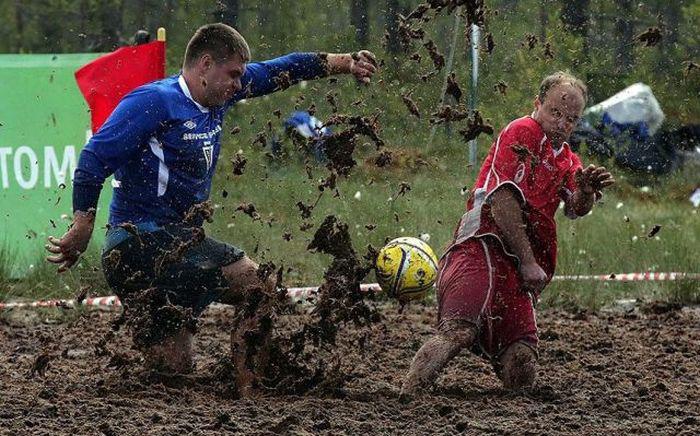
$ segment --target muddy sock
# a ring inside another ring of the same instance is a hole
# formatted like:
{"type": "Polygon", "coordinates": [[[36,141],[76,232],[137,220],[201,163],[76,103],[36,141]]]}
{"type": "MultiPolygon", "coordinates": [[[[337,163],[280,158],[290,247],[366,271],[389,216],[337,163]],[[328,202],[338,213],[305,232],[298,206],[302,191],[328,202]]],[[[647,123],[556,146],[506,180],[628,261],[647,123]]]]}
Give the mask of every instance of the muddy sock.
{"type": "Polygon", "coordinates": [[[476,329],[471,324],[459,323],[446,323],[441,326],[441,331],[426,342],[415,355],[408,373],[404,381],[401,391],[401,396],[409,396],[421,387],[434,381],[439,371],[464,348],[471,345],[476,337],[476,329]]]}
{"type": "Polygon", "coordinates": [[[536,378],[536,369],[537,355],[533,348],[521,342],[516,342],[508,347],[503,353],[500,358],[500,377],[506,389],[517,390],[533,386],[536,378]]]}

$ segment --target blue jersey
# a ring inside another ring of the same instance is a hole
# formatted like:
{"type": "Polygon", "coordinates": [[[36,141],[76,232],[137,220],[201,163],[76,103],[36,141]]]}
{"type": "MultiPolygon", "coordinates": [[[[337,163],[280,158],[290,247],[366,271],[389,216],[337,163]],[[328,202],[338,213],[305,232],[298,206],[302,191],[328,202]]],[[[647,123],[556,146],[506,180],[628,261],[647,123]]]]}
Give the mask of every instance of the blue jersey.
{"type": "Polygon", "coordinates": [[[194,101],[182,76],[176,75],[141,86],[125,96],[98,132],[91,138],[82,151],[74,176],[73,210],[86,210],[95,206],[103,183],[109,175],[114,174],[114,193],[110,208],[109,224],[113,226],[127,222],[164,224],[181,222],[187,212],[194,204],[203,202],[209,198],[213,176],[219,156],[223,117],[226,111],[239,100],[271,93],[279,89],[275,79],[283,72],[288,72],[292,82],[325,76],[326,72],[319,56],[314,53],[293,53],[273,60],[248,64],[242,79],[243,88],[223,106],[206,108],[194,101]]]}

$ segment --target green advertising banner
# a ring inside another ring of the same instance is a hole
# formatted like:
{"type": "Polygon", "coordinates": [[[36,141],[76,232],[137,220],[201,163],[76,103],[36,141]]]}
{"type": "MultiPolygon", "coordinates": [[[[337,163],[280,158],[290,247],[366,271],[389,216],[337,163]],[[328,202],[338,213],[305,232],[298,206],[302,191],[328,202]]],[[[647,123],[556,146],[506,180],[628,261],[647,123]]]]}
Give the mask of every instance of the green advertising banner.
{"type": "MultiPolygon", "coordinates": [[[[96,58],[99,54],[77,54],[0,55],[0,248],[12,261],[12,276],[19,277],[26,275],[45,255],[44,246],[49,235],[60,237],[66,231],[72,217],[72,179],[80,151],[91,133],[89,109],[74,80],[75,70],[96,58]]],[[[99,239],[104,235],[99,229],[105,224],[111,189],[105,189],[102,196],[94,236],[99,239]]]]}

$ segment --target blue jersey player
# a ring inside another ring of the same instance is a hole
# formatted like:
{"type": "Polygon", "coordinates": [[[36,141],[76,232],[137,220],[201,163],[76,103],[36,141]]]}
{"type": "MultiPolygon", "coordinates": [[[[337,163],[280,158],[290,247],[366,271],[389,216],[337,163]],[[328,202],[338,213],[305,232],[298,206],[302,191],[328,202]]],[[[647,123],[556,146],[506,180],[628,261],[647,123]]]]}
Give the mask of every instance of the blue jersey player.
{"type": "MultiPolygon", "coordinates": [[[[73,224],[61,239],[49,237],[49,261],[59,265],[59,273],[69,269],[86,249],[94,227],[94,213],[104,180],[114,174],[114,195],[110,206],[109,225],[102,258],[103,270],[108,283],[125,304],[148,289],[160,306],[150,312],[155,325],[163,323],[146,333],[136,331],[134,339],[151,367],[170,372],[186,372],[192,368],[191,346],[193,329],[188,325],[172,326],[159,310],[171,303],[191,309],[195,317],[212,301],[237,305],[251,293],[268,294],[275,288],[274,278],[259,278],[257,264],[236,247],[205,236],[201,227],[207,212],[196,207],[209,198],[213,176],[219,156],[223,117],[228,109],[239,100],[268,94],[302,80],[314,79],[333,74],[351,74],[366,84],[377,70],[374,56],[367,51],[351,54],[294,53],[264,62],[250,62],[250,51],[246,41],[235,29],[221,23],[206,25],[198,29],[188,43],[181,73],[140,87],[124,97],[107,121],[85,146],[74,175],[73,224]]],[[[270,334],[270,323],[264,320],[265,306],[251,312],[249,304],[237,317],[231,343],[237,385],[242,396],[254,394],[270,334]]]]}

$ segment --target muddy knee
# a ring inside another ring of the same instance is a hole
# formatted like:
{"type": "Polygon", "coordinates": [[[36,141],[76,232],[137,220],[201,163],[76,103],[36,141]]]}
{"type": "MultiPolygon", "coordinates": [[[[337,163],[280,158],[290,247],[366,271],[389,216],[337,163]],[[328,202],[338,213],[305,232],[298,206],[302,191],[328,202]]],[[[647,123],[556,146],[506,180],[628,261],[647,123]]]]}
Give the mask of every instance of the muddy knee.
{"type": "Polygon", "coordinates": [[[516,342],[508,347],[500,357],[498,371],[505,388],[515,390],[532,386],[535,383],[537,355],[535,350],[530,345],[520,342],[516,342]]]}
{"type": "Polygon", "coordinates": [[[467,321],[455,319],[453,320],[445,320],[441,321],[438,327],[438,335],[443,339],[453,343],[461,349],[463,348],[470,347],[476,339],[477,333],[477,329],[475,325],[467,321]]]}
{"type": "Polygon", "coordinates": [[[268,294],[272,293],[276,286],[276,278],[274,274],[262,275],[258,264],[246,256],[238,261],[222,267],[222,273],[228,284],[229,288],[223,292],[219,300],[221,303],[236,305],[244,301],[251,291],[261,291],[268,294]]]}

